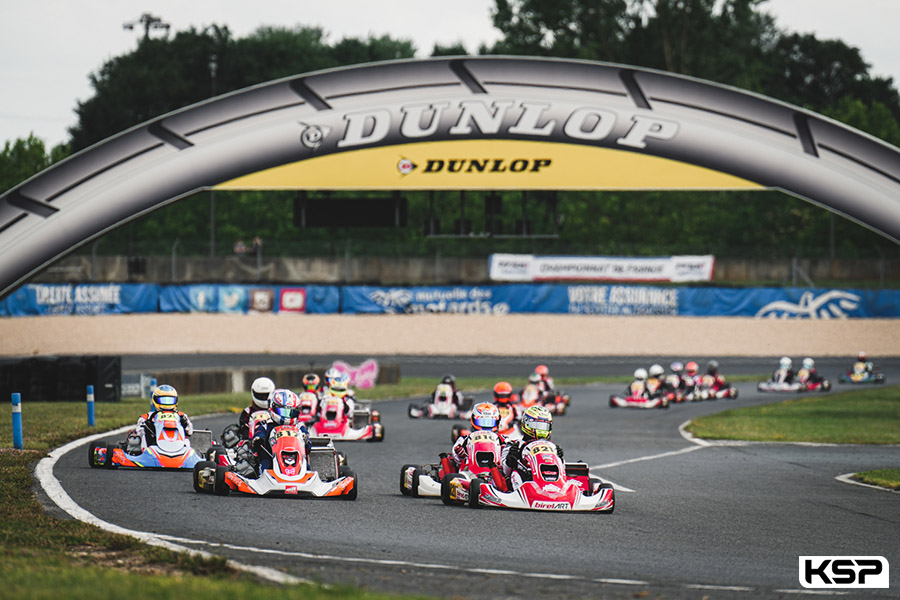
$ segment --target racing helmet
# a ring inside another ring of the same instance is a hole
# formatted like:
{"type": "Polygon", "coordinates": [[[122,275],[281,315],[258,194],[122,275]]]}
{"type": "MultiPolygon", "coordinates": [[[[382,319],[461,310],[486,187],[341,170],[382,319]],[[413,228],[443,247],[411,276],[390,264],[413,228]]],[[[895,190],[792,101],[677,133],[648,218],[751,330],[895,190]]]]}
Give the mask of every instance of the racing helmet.
{"type": "Polygon", "coordinates": [[[650,368],[648,373],[649,377],[658,378],[664,376],[664,369],[661,365],[657,364],[653,364],[650,368]]]}
{"type": "Polygon", "coordinates": [[[779,364],[780,368],[785,369],[790,369],[792,365],[792,361],[791,358],[785,356],[780,359],[779,364]]]}
{"type": "Polygon", "coordinates": [[[811,357],[807,357],[803,359],[802,364],[803,368],[808,369],[813,369],[815,365],[815,361],[811,357]]]}
{"type": "Polygon", "coordinates": [[[681,362],[677,361],[670,363],[670,369],[673,373],[677,374],[682,372],[684,370],[684,366],[681,362]]]}
{"type": "Polygon", "coordinates": [[[455,388],[456,382],[455,377],[451,374],[447,374],[442,377],[441,382],[442,384],[446,384],[451,386],[455,388]]]}
{"type": "Polygon", "coordinates": [[[341,371],[334,367],[330,367],[324,374],[324,382],[327,387],[331,387],[331,383],[336,376],[340,375],[341,371]]]}
{"type": "Polygon", "coordinates": [[[634,371],[634,379],[639,381],[643,381],[647,379],[648,373],[646,369],[643,368],[639,368],[634,371]]]}
{"type": "Polygon", "coordinates": [[[178,394],[174,387],[170,385],[164,384],[156,387],[151,396],[151,406],[154,411],[177,411],[178,394]]]}
{"type": "Polygon", "coordinates": [[[549,439],[551,434],[552,426],[552,415],[549,410],[542,406],[532,406],[526,410],[521,420],[521,428],[523,435],[527,438],[536,439],[540,438],[549,439]]]}
{"type": "Polygon", "coordinates": [[[269,414],[272,422],[278,425],[292,425],[296,423],[300,413],[300,401],[297,395],[293,391],[286,389],[276,389],[272,393],[269,399],[269,414]]]}
{"type": "Polygon", "coordinates": [[[538,374],[541,378],[546,378],[549,374],[549,370],[547,366],[542,364],[536,367],[534,372],[538,374]]]}
{"type": "Polygon", "coordinates": [[[535,384],[539,383],[542,379],[541,375],[536,372],[531,373],[528,378],[529,383],[535,384]]]}
{"type": "Polygon", "coordinates": [[[336,376],[332,378],[329,390],[333,396],[340,397],[342,398],[347,395],[349,388],[349,381],[350,383],[349,375],[343,372],[339,372],[336,376]]]}
{"type": "Polygon", "coordinates": [[[321,382],[321,381],[318,375],[314,373],[308,373],[303,376],[302,381],[302,385],[305,391],[316,392],[321,382]]]}
{"type": "Polygon", "coordinates": [[[695,361],[691,361],[686,364],[685,369],[686,373],[691,376],[696,375],[699,369],[699,365],[695,361]]]}
{"type": "Polygon", "coordinates": [[[496,405],[488,403],[479,403],[473,408],[470,419],[473,431],[482,430],[497,431],[499,426],[500,416],[500,412],[496,405]]]}
{"type": "Polygon", "coordinates": [[[715,360],[710,360],[707,365],[707,373],[711,375],[717,375],[719,367],[719,363],[715,360]]]}
{"type": "Polygon", "coordinates": [[[858,353],[857,360],[860,362],[867,362],[867,354],[865,351],[861,351],[858,353]]]}
{"type": "Polygon", "coordinates": [[[269,405],[269,396],[275,389],[275,384],[269,377],[259,377],[252,382],[251,389],[252,402],[255,406],[261,409],[267,409],[269,405]]]}
{"type": "Polygon", "coordinates": [[[504,405],[510,403],[512,400],[512,387],[508,382],[502,381],[496,384],[493,389],[493,395],[495,403],[504,405]]]}

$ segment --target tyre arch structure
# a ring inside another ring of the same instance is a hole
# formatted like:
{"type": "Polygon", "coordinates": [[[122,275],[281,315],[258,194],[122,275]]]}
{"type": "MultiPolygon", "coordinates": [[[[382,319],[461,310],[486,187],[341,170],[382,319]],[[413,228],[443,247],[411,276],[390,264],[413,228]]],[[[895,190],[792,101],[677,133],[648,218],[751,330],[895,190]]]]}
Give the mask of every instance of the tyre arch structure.
{"type": "Polygon", "coordinates": [[[45,170],[0,196],[0,296],[6,295],[38,270],[101,234],[164,205],[206,189],[778,189],[850,218],[897,242],[900,238],[900,149],[811,111],[738,89],[668,73],[609,63],[518,57],[466,57],[387,62],[335,69],[277,80],[183,108],[113,136],[45,170]]]}

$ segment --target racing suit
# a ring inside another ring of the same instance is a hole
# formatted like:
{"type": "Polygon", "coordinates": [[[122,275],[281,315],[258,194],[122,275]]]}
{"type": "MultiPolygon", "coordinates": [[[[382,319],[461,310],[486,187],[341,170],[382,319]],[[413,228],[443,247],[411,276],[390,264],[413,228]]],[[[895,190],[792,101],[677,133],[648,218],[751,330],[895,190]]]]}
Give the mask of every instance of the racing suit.
{"type": "MultiPolygon", "coordinates": [[[[458,471],[467,459],[467,446],[471,433],[458,438],[454,444],[449,455],[451,462],[458,471]]],[[[501,449],[501,463],[503,454],[505,448],[509,442],[503,435],[497,433],[501,449]]]]}
{"type": "MultiPolygon", "coordinates": [[[[501,465],[502,471],[508,482],[508,489],[517,489],[523,482],[532,480],[532,474],[530,468],[526,465],[522,459],[522,451],[527,444],[538,440],[526,437],[519,441],[511,441],[503,447],[501,458],[501,465]]],[[[558,456],[563,460],[564,452],[562,447],[555,445],[558,456]]],[[[549,439],[542,441],[549,441],[549,439]]]]}
{"type": "Polygon", "coordinates": [[[249,427],[254,415],[258,412],[268,413],[267,409],[260,408],[252,403],[242,411],[239,417],[239,435],[241,439],[249,439],[250,435],[249,427]]]}
{"type": "Polygon", "coordinates": [[[774,370],[771,380],[774,382],[792,383],[794,379],[794,371],[791,369],[786,369],[778,368],[774,370]]]}
{"type": "MultiPolygon", "coordinates": [[[[275,428],[281,426],[269,420],[255,430],[253,437],[250,440],[250,446],[256,455],[257,461],[255,477],[257,477],[264,471],[273,468],[273,454],[270,442],[270,434],[275,428]]],[[[307,429],[303,424],[295,424],[294,427],[303,434],[306,440],[306,449],[307,462],[311,446],[307,429]]]]}
{"type": "MultiPolygon", "coordinates": [[[[129,435],[127,445],[126,452],[133,454],[140,454],[145,448],[156,444],[156,432],[153,422],[154,417],[159,411],[150,411],[140,416],[137,422],[135,430],[129,435]]],[[[183,411],[177,411],[186,436],[189,437],[193,434],[193,426],[188,416],[183,411]]]]}

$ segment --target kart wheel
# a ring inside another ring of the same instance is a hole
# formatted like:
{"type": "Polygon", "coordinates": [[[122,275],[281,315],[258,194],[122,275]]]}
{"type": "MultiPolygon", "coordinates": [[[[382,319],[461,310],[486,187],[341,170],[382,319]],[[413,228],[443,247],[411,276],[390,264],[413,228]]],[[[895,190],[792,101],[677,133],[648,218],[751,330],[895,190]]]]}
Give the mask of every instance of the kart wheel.
{"type": "Polygon", "coordinates": [[[444,504],[450,506],[455,506],[462,503],[450,498],[451,481],[455,479],[464,479],[459,473],[449,473],[443,477],[441,484],[441,499],[444,504]]]}
{"type": "Polygon", "coordinates": [[[566,408],[567,408],[565,403],[559,403],[555,406],[557,406],[557,415],[562,416],[566,414],[566,408]]]}
{"type": "Polygon", "coordinates": [[[108,455],[109,450],[106,444],[102,442],[95,441],[89,445],[88,454],[88,460],[91,468],[98,468],[106,466],[105,463],[98,462],[96,454],[96,450],[106,448],[106,457],[108,460],[109,454],[108,455]]]}
{"type": "Polygon", "coordinates": [[[225,475],[230,471],[230,467],[224,466],[216,466],[215,471],[214,486],[213,490],[216,495],[223,496],[227,496],[231,491],[225,480],[225,475]]]}
{"type": "Polygon", "coordinates": [[[411,490],[406,487],[406,473],[408,469],[412,467],[417,467],[413,464],[406,464],[401,468],[400,481],[400,491],[402,495],[407,496],[411,496],[411,490]]]}
{"type": "Polygon", "coordinates": [[[732,399],[737,399],[739,394],[738,389],[735,387],[731,387],[733,388],[729,388],[728,398],[732,399]]]}
{"type": "Polygon", "coordinates": [[[201,461],[194,465],[192,476],[193,480],[193,487],[196,492],[201,493],[205,491],[202,486],[200,479],[201,471],[205,469],[216,469],[216,463],[211,461],[201,461]]]}
{"type": "Polygon", "coordinates": [[[336,451],[337,458],[339,467],[342,466],[348,466],[349,462],[346,455],[343,451],[336,451]]]}
{"type": "Polygon", "coordinates": [[[612,408],[616,408],[617,406],[617,405],[614,400],[614,396],[610,396],[609,401],[609,406],[612,408]]]}
{"type": "Polygon", "coordinates": [[[480,489],[482,482],[478,479],[473,479],[470,483],[469,488],[468,507],[477,509],[481,507],[479,500],[480,494],[480,489]]]}
{"type": "Polygon", "coordinates": [[[601,512],[609,514],[613,513],[615,508],[615,492],[612,484],[606,483],[602,483],[598,489],[598,493],[604,489],[608,489],[613,490],[612,502],[612,506],[607,510],[601,512]]]}
{"type": "Polygon", "coordinates": [[[356,501],[358,494],[358,477],[355,472],[348,467],[339,467],[339,476],[344,477],[349,477],[353,479],[353,486],[350,492],[341,496],[341,500],[356,501]]]}
{"type": "Polygon", "coordinates": [[[822,382],[821,389],[823,391],[829,391],[831,388],[831,384],[830,380],[825,380],[822,382]]]}
{"type": "Polygon", "coordinates": [[[408,406],[408,416],[411,420],[415,418],[414,414],[414,410],[418,408],[415,404],[410,403],[408,406]]]}
{"type": "Polygon", "coordinates": [[[462,426],[458,424],[454,424],[451,429],[451,443],[455,443],[462,434],[462,426]]]}

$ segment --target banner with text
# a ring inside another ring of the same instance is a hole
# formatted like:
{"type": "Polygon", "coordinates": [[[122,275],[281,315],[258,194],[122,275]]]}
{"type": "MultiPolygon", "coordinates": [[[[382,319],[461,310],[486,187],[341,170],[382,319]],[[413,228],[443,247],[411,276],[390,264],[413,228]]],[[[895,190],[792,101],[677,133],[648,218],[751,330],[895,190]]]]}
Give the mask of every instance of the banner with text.
{"type": "Polygon", "coordinates": [[[83,315],[157,312],[159,292],[159,286],[150,284],[27,284],[18,289],[0,303],[0,315],[19,316],[42,315],[67,315],[72,314],[83,315]]]}
{"type": "Polygon", "coordinates": [[[504,254],[491,254],[489,261],[489,277],[495,281],[525,282],[554,281],[622,281],[675,282],[712,281],[715,260],[713,255],[689,256],[652,257],[647,258],[594,256],[547,256],[504,254]]]}
{"type": "Polygon", "coordinates": [[[339,311],[339,292],[337,286],[275,286],[253,285],[207,285],[166,286],[161,289],[159,297],[159,311],[165,312],[263,313],[267,312],[284,313],[335,313],[339,311]]]}

